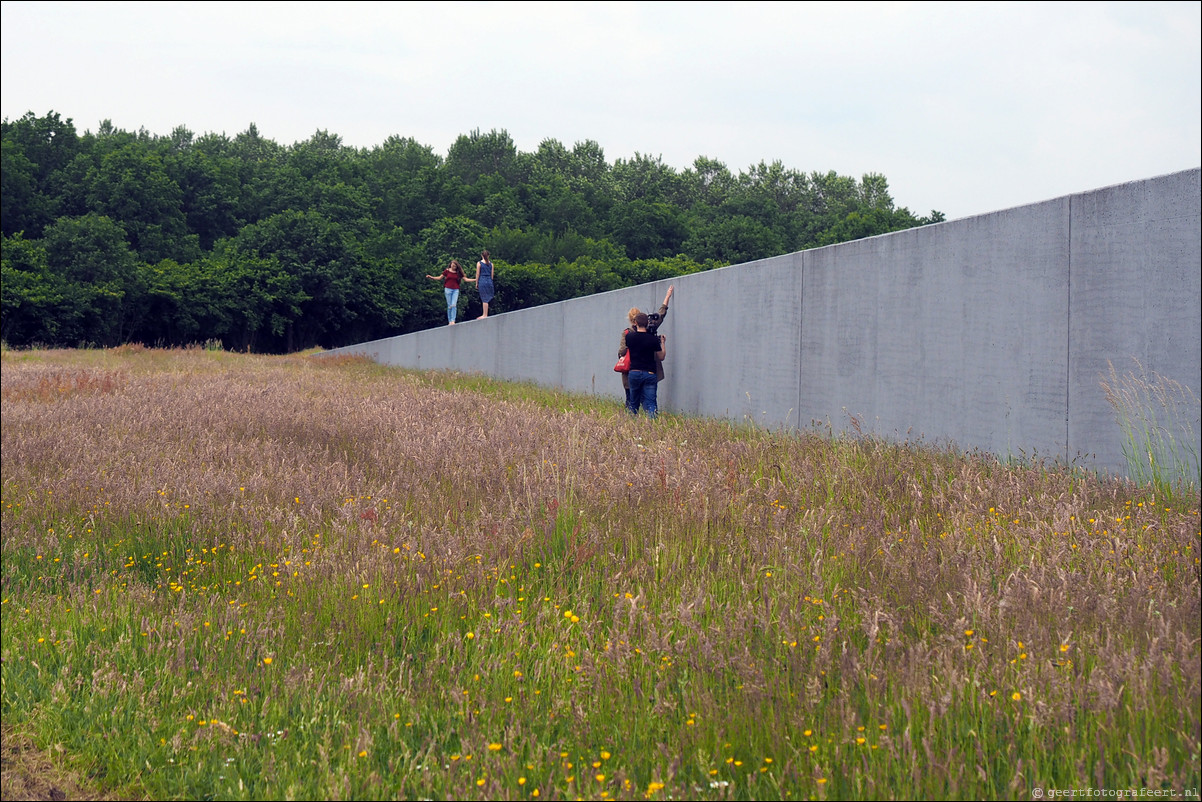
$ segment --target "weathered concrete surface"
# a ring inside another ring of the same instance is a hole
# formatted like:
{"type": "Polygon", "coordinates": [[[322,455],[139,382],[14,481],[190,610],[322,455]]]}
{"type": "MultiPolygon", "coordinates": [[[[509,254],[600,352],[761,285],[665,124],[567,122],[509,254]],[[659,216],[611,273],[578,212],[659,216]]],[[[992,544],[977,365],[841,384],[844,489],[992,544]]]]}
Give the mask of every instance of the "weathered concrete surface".
{"type": "Polygon", "coordinates": [[[1192,393],[1193,458],[1200,454],[1197,398],[1202,394],[1202,358],[1198,352],[1202,314],[1200,310],[1200,214],[1199,169],[1074,196],[1070,224],[1069,350],[1067,415],[1069,454],[1091,454],[1098,465],[1119,472],[1124,466],[1120,439],[1116,437],[1114,412],[1099,391],[1099,377],[1107,374],[1111,363],[1119,374],[1142,368],[1182,384],[1192,393]]]}
{"type": "MultiPolygon", "coordinates": [[[[662,333],[667,335],[666,381],[659,387],[661,409],[785,427],[829,426],[836,431],[859,430],[897,439],[922,439],[1009,457],[1052,457],[1106,472],[1125,473],[1121,428],[1099,382],[1110,370],[1155,372],[1186,387],[1196,400],[1185,411],[1195,456],[1201,451],[1198,398],[1202,393],[1201,170],[1196,169],[983,215],[681,277],[662,333]]],[[[621,380],[611,369],[628,308],[656,309],[669,283],[658,282],[340,349],[411,368],[460,370],[621,398],[621,380]]]]}

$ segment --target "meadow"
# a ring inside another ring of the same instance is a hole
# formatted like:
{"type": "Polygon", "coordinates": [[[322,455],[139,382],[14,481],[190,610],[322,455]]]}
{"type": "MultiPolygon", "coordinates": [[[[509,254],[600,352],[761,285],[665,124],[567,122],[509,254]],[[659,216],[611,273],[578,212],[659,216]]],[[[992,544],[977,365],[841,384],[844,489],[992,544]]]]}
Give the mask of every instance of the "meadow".
{"type": "Polygon", "coordinates": [[[130,348],[2,352],[2,714],[5,725],[104,795],[161,799],[1030,799],[1074,788],[1198,798],[1202,742],[1199,493],[1098,477],[1070,465],[1009,464],[935,443],[910,444],[663,415],[655,422],[627,417],[616,402],[468,375],[403,371],[341,356],[263,357],[199,349],[159,350],[130,348]]]}

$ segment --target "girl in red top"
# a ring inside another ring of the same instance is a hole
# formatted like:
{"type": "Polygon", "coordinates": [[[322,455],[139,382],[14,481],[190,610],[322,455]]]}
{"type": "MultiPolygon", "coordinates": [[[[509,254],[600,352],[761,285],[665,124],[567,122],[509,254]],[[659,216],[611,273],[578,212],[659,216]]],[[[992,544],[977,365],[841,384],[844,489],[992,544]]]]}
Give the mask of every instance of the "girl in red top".
{"type": "Polygon", "coordinates": [[[464,271],[456,259],[452,259],[449,266],[438,276],[426,275],[427,279],[443,282],[444,289],[447,305],[448,325],[454,325],[456,321],[457,306],[459,297],[461,281],[475,281],[475,279],[467,278],[464,271]]]}

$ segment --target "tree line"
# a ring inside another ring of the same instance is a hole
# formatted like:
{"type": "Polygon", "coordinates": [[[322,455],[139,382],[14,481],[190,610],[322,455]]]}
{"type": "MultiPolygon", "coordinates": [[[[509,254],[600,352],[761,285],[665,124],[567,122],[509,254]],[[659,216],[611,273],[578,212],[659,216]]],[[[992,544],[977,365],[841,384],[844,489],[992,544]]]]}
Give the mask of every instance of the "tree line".
{"type": "MultiPolygon", "coordinates": [[[[166,136],[116,129],[108,122],[82,134],[58,113],[30,114],[1,122],[0,213],[3,233],[0,336],[10,346],[111,346],[133,341],[162,347],[219,341],[225,349],[275,353],[350,344],[441,325],[446,321],[443,295],[422,276],[440,272],[453,256],[470,266],[487,247],[497,268],[496,312],[508,311],[944,220],[939,211],[922,218],[893,203],[884,175],[866,174],[859,180],[829,172],[800,173],[774,160],[734,173],[721,162],[702,157],[680,172],[647,154],[608,162],[600,145],[590,140],[569,147],[549,138],[533,153],[520,152],[505,130],[459,135],[444,157],[411,138],[395,136],[372,148],[352,148],[327,130],[287,147],[263,137],[254,124],[234,137],[210,132],[199,136],[181,125],[166,136]]],[[[465,317],[473,317],[479,302],[465,293],[465,317]]]]}

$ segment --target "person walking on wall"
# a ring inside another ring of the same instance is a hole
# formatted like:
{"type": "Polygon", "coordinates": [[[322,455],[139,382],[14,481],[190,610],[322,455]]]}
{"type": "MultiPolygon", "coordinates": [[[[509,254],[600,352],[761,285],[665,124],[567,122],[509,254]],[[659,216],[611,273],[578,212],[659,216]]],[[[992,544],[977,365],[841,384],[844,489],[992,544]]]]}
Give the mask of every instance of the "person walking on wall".
{"type": "Polygon", "coordinates": [[[627,347],[630,353],[629,396],[627,408],[630,413],[637,416],[640,406],[645,410],[649,419],[655,419],[657,415],[657,383],[656,364],[666,357],[666,339],[664,335],[650,333],[647,328],[648,324],[648,315],[640,312],[636,317],[634,322],[635,330],[628,333],[625,338],[627,347]]]}
{"type": "MultiPolygon", "coordinates": [[[[674,292],[674,285],[670,285],[663,302],[659,308],[654,324],[655,330],[651,329],[651,317],[648,316],[649,331],[654,334],[667,315],[670,301],[674,292]]],[[[634,329],[635,319],[642,312],[636,307],[632,307],[628,313],[628,327],[622,332],[618,352],[619,359],[625,355],[627,350],[625,339],[627,334],[634,329]]],[[[621,374],[627,406],[630,404],[630,395],[629,374],[625,372],[621,374]]],[[[656,360],[656,373],[657,381],[663,381],[665,377],[662,360],[656,360]]]]}
{"type": "Polygon", "coordinates": [[[474,280],[477,284],[483,311],[480,317],[487,318],[489,313],[489,305],[493,300],[495,293],[494,280],[495,270],[490,260],[489,250],[484,250],[481,255],[481,259],[477,264],[476,276],[474,280]]]}
{"type": "Polygon", "coordinates": [[[461,281],[474,281],[474,279],[468,279],[459,263],[456,259],[452,259],[448,267],[439,276],[435,276],[427,274],[425,278],[437,281],[442,281],[447,304],[448,325],[455,325],[461,281]]]}

